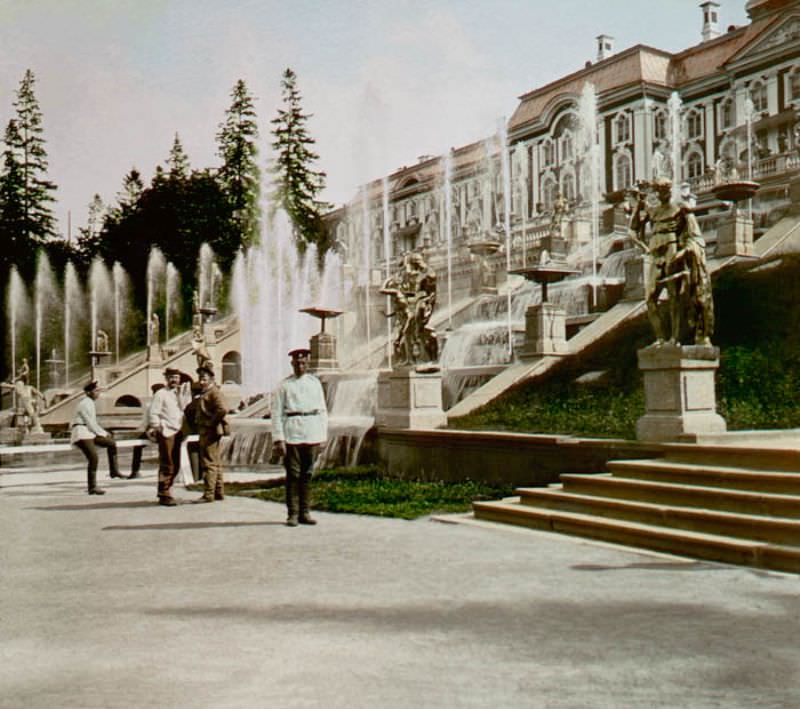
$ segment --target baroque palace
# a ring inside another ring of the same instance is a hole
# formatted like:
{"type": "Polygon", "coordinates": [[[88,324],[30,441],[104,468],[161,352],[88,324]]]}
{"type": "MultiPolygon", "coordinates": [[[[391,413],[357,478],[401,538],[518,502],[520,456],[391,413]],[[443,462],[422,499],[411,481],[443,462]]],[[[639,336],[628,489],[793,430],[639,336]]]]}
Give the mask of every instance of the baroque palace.
{"type": "Polygon", "coordinates": [[[523,94],[502,135],[454,149],[449,156],[426,157],[364,186],[353,202],[326,215],[327,225],[346,260],[357,272],[368,273],[374,288],[405,251],[421,250],[442,281],[450,261],[451,287],[459,297],[475,292],[475,266],[470,261],[469,243],[496,240],[502,247],[490,260],[502,280],[508,265],[517,269],[533,257],[551,228],[554,210],[565,204],[572,248],[590,241],[594,221],[601,233],[623,233],[624,215],[611,208],[624,199],[626,189],[656,177],[661,163],[670,160],[670,101],[680,100],[677,181],[694,202],[710,244],[714,245],[715,215],[728,207],[714,198],[712,189],[723,173],[756,180],[762,185],[752,207],[756,239],[788,205],[789,178],[800,170],[800,0],[750,0],[746,6],[749,24],[721,28],[717,1],[702,1],[698,17],[699,43],[676,54],[640,44],[615,53],[613,37],[599,35],[597,59],[576,72],[523,94]],[[585,187],[585,158],[577,148],[581,94],[588,83],[596,88],[599,211],[590,209],[585,187]],[[508,224],[510,228],[511,255],[502,253],[508,224]],[[510,199],[503,194],[508,183],[510,199]]]}

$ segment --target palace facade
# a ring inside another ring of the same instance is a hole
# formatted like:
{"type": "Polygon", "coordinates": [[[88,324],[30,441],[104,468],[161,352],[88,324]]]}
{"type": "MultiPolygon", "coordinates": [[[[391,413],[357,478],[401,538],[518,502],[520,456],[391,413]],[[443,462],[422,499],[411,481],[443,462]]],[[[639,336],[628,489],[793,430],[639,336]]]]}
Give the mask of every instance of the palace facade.
{"type": "MultiPolygon", "coordinates": [[[[698,212],[708,218],[727,208],[712,196],[724,166],[727,176],[756,179],[762,186],[753,208],[757,233],[769,224],[771,215],[788,204],[788,180],[800,170],[800,0],[750,0],[746,6],[749,24],[721,29],[718,2],[702,1],[697,18],[700,43],[676,54],[640,44],[615,53],[612,37],[599,35],[597,60],[569,75],[523,94],[507,125],[503,148],[497,136],[452,150],[451,156],[421,157],[416,165],[402,168],[364,186],[353,202],[328,214],[327,223],[347,262],[357,271],[370,269],[372,286],[378,285],[386,266],[408,250],[419,249],[442,277],[449,262],[457,296],[475,288],[467,244],[479,240],[505,241],[504,157],[500,151],[507,150],[510,178],[511,267],[517,267],[536,255],[536,248],[549,231],[559,194],[569,203],[573,237],[581,244],[589,240],[590,220],[598,218],[600,231],[614,229],[613,205],[621,200],[626,189],[653,178],[670,154],[670,100],[674,93],[681,100],[678,180],[696,197],[698,212]],[[583,157],[577,149],[580,98],[586,84],[596,87],[601,207],[599,216],[588,209],[583,157]],[[444,184],[451,184],[451,195],[445,195],[444,184]],[[452,228],[449,249],[446,227],[452,228]]],[[[495,258],[499,271],[506,268],[506,257],[499,253],[495,258]]]]}

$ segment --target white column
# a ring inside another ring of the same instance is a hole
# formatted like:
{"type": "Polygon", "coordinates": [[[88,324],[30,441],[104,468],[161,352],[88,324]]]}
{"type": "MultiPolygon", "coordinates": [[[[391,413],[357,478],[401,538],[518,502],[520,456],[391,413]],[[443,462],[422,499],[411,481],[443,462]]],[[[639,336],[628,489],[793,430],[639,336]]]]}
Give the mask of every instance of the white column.
{"type": "Polygon", "coordinates": [[[640,180],[648,179],[649,173],[651,147],[652,141],[650,137],[650,126],[649,113],[644,102],[641,102],[634,107],[634,149],[633,184],[640,180]]]}
{"type": "Polygon", "coordinates": [[[599,163],[599,190],[601,194],[609,192],[606,182],[606,171],[607,151],[610,149],[606,142],[606,135],[605,116],[600,113],[599,120],[599,163]]]}
{"type": "Polygon", "coordinates": [[[541,201],[539,180],[540,164],[540,148],[538,142],[532,142],[532,163],[531,176],[532,182],[531,189],[533,208],[541,201]]]}

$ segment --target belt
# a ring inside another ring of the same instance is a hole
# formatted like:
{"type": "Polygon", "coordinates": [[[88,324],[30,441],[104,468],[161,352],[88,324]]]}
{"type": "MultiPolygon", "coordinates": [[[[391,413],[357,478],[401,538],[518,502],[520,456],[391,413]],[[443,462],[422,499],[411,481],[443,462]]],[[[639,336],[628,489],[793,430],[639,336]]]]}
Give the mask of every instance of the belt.
{"type": "Polygon", "coordinates": [[[312,410],[314,411],[301,412],[297,412],[293,411],[289,412],[285,412],[285,416],[289,417],[302,416],[311,416],[318,415],[322,412],[319,410],[312,410]]]}

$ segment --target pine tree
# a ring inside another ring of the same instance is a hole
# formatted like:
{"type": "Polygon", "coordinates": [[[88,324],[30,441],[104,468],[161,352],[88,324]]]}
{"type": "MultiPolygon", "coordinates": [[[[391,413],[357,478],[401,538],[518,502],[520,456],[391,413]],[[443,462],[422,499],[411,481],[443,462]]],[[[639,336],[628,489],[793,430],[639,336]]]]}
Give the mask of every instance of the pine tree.
{"type": "Polygon", "coordinates": [[[292,219],[301,247],[308,243],[316,243],[323,251],[325,237],[320,214],[329,206],[317,199],[325,184],[326,172],[313,170],[312,165],[319,157],[311,148],[316,142],[307,132],[306,125],[311,114],[302,113],[301,96],[297,87],[297,76],[291,68],[287,68],[281,78],[283,106],[272,121],[273,148],[276,153],[271,169],[275,182],[275,189],[272,195],[273,205],[282,207],[292,219]]]}
{"type": "Polygon", "coordinates": [[[217,135],[218,152],[223,161],[218,176],[228,196],[242,244],[247,245],[256,242],[258,238],[260,172],[257,161],[257,145],[258,131],[253,101],[243,80],[238,80],[231,94],[232,102],[217,135]]]}
{"type": "Polygon", "coordinates": [[[181,142],[178,133],[176,133],[174,139],[167,162],[169,180],[183,181],[188,178],[190,169],[189,161],[181,142]]]}
{"type": "Polygon", "coordinates": [[[14,150],[21,166],[23,187],[22,191],[24,218],[24,235],[37,241],[43,241],[55,235],[54,220],[50,204],[54,199],[53,193],[56,188],[53,182],[46,179],[48,164],[43,135],[42,116],[34,91],[35,78],[33,73],[29,68],[26,72],[20,85],[14,105],[17,113],[17,134],[7,146],[14,150]]]}
{"type": "Polygon", "coordinates": [[[122,190],[117,194],[118,208],[123,215],[136,209],[138,201],[141,196],[144,189],[144,185],[140,173],[136,167],[132,167],[129,173],[124,176],[122,190]]]}

